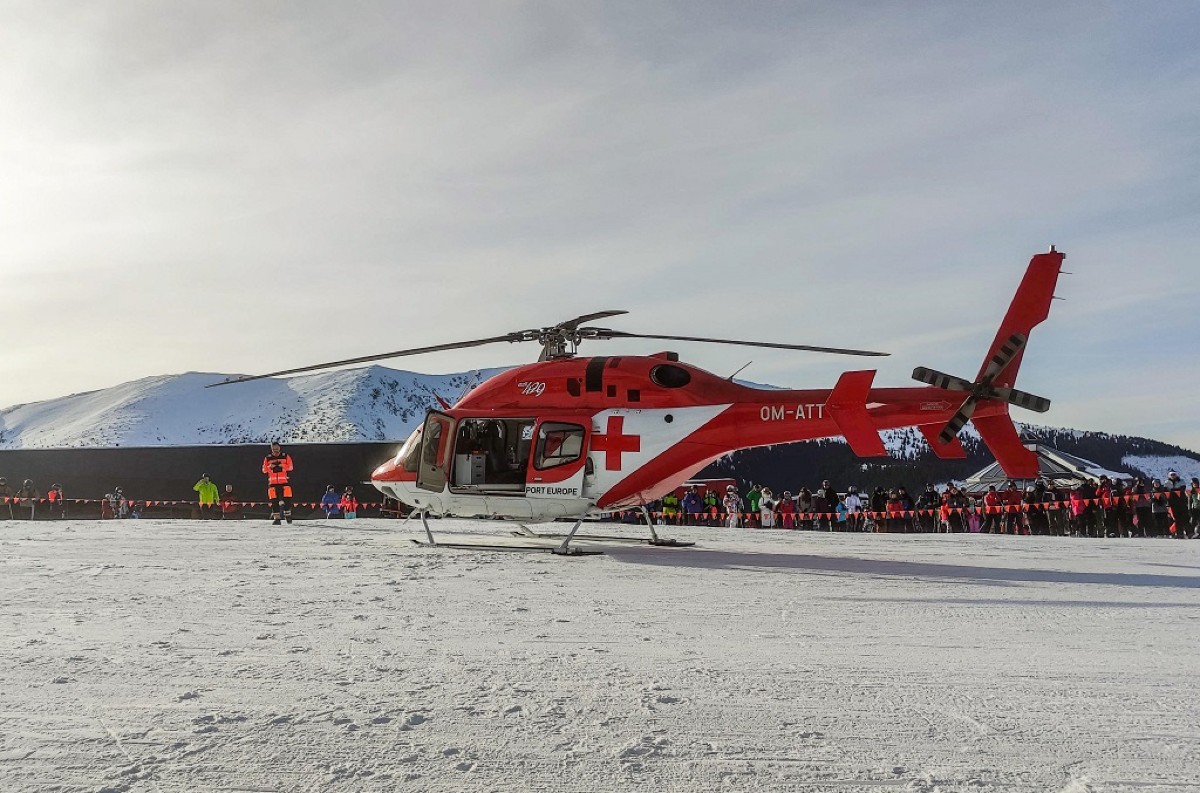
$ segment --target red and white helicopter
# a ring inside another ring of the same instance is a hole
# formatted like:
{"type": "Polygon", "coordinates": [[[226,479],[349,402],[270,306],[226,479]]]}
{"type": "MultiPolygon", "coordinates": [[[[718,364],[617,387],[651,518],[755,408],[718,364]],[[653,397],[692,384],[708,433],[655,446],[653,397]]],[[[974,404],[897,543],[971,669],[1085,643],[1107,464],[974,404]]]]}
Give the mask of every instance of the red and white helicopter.
{"type": "MultiPolygon", "coordinates": [[[[1010,405],[1045,413],[1050,401],[1013,388],[1030,331],[1047,318],[1064,255],[1053,250],[1033,257],[975,380],[966,380],[919,366],[912,374],[925,387],[873,388],[874,370],[846,371],[832,389],[768,390],[744,386],[679,360],[672,351],[646,356],[576,356],[582,341],[633,338],[729,344],[854,355],[885,355],[868,351],[722,339],[630,333],[584,324],[627,312],[607,310],[546,327],[473,340],[397,351],[234,379],[217,385],[405,356],[506,342],[536,341],[543,346],[539,360],[495,375],[443,410],[431,410],[393,458],[373,471],[374,487],[420,512],[429,545],[436,545],[426,516],[489,516],[531,523],[573,517],[577,521],[554,550],[564,553],[578,552],[569,546],[585,517],[643,505],[680,485],[714,460],[740,449],[843,435],[856,455],[868,457],[887,455],[878,431],[916,425],[939,457],[962,458],[966,454],[956,434],[969,420],[1010,478],[1035,478],[1038,470],[1036,455],[1024,447],[1009,415],[1010,405]]],[[[683,544],[659,538],[647,512],[651,544],[683,544]]]]}

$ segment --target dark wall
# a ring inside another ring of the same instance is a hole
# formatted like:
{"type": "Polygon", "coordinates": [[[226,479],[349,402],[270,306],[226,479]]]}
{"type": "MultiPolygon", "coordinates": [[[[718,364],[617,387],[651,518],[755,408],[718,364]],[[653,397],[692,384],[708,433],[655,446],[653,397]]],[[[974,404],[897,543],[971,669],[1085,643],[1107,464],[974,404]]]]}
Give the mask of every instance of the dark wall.
{"type": "MultiPolygon", "coordinates": [[[[266,445],[228,445],[224,446],[0,450],[0,473],[15,491],[27,477],[32,479],[43,496],[52,483],[62,484],[67,499],[98,498],[120,486],[127,498],[141,500],[194,500],[193,486],[205,472],[223,491],[226,484],[233,484],[238,500],[249,501],[265,498],[266,478],[261,472],[262,458],[270,451],[266,445]]],[[[398,452],[399,443],[350,443],[342,444],[294,444],[283,447],[293,458],[295,469],[290,477],[296,501],[318,501],[330,483],[340,491],[347,485],[353,485],[360,500],[379,501],[382,495],[365,483],[374,469],[398,452]]]]}

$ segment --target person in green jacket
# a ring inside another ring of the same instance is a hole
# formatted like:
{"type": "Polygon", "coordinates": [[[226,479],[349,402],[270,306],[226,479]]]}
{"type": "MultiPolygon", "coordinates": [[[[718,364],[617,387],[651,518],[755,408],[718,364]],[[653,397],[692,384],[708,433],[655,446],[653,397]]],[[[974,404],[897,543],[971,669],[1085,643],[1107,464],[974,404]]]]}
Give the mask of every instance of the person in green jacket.
{"type": "Polygon", "coordinates": [[[704,504],[707,520],[707,525],[717,525],[718,515],[720,511],[721,503],[715,491],[711,489],[705,491],[704,504]]]}
{"type": "Polygon", "coordinates": [[[217,485],[210,481],[208,474],[203,474],[200,480],[195,484],[193,489],[198,493],[200,514],[201,519],[220,519],[219,492],[217,485]]]}
{"type": "Polygon", "coordinates": [[[762,496],[761,488],[758,484],[752,485],[746,497],[746,502],[748,506],[748,522],[753,525],[758,525],[760,520],[760,504],[762,496]]]}
{"type": "Polygon", "coordinates": [[[679,515],[680,501],[677,495],[673,491],[663,496],[662,501],[662,513],[664,522],[670,524],[678,523],[679,515]]]}

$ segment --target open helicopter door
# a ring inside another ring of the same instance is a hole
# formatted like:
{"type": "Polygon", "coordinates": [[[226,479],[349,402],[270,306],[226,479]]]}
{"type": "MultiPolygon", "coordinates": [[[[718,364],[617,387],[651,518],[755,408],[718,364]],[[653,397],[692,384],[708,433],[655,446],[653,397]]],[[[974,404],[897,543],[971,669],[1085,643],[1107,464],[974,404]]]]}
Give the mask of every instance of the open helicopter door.
{"type": "Polygon", "coordinates": [[[451,463],[453,459],[452,448],[454,437],[455,419],[446,414],[435,411],[429,411],[423,428],[416,486],[422,489],[439,493],[446,489],[451,463]]]}
{"type": "Polygon", "coordinates": [[[547,419],[538,421],[534,429],[532,453],[529,460],[524,494],[529,498],[566,500],[583,498],[584,481],[588,460],[586,453],[589,445],[589,422],[583,421],[576,423],[569,420],[547,419]]]}

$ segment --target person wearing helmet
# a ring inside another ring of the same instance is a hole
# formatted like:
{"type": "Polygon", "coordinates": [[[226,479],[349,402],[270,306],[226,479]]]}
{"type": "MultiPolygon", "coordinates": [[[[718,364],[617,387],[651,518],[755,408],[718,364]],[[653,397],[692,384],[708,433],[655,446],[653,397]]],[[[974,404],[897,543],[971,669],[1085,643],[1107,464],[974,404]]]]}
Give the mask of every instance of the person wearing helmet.
{"type": "Polygon", "coordinates": [[[241,518],[240,509],[240,505],[236,498],[232,484],[226,484],[220,498],[221,512],[221,516],[223,520],[235,520],[241,518]]]}
{"type": "Polygon", "coordinates": [[[358,503],[351,486],[347,486],[343,493],[339,504],[345,519],[352,519],[356,518],[357,509],[358,503]]]}
{"type": "Polygon", "coordinates": [[[927,483],[924,490],[918,497],[916,507],[918,514],[918,527],[921,532],[932,533],[938,530],[941,501],[941,495],[932,483],[927,483]]]}
{"type": "Polygon", "coordinates": [[[13,509],[13,492],[8,484],[5,477],[0,477],[0,519],[7,519],[15,517],[13,509]]]}
{"type": "Polygon", "coordinates": [[[340,503],[341,497],[336,491],[334,485],[329,484],[322,498],[320,504],[325,513],[327,518],[340,517],[341,513],[340,503]]]}
{"type": "Polygon", "coordinates": [[[49,504],[50,518],[65,518],[65,502],[63,498],[62,488],[59,483],[53,483],[47,493],[47,500],[49,504]]]}
{"type": "Polygon", "coordinates": [[[854,532],[862,531],[863,527],[863,508],[864,502],[856,486],[850,485],[843,502],[846,510],[846,516],[847,530],[854,532]]]}
{"type": "Polygon", "coordinates": [[[1049,528],[1048,517],[1042,502],[1042,496],[1034,484],[1026,486],[1022,500],[1023,509],[1026,515],[1029,531],[1033,535],[1049,535],[1049,528]]]}
{"type": "Polygon", "coordinates": [[[726,515],[726,526],[729,528],[738,528],[740,524],[740,517],[743,507],[743,502],[741,497],[737,492],[736,486],[731,484],[726,487],[726,494],[722,502],[726,515]]]}
{"type": "Polygon", "coordinates": [[[1190,518],[1188,508],[1188,497],[1186,485],[1176,471],[1170,470],[1164,486],[1170,518],[1171,527],[1174,531],[1172,536],[1177,539],[1187,539],[1190,533],[1190,518]]]}
{"type": "Polygon", "coordinates": [[[17,494],[18,503],[21,508],[21,513],[23,518],[25,509],[29,510],[29,519],[32,520],[36,518],[36,509],[40,494],[31,479],[26,479],[17,494]]]}
{"type": "Polygon", "coordinates": [[[273,525],[281,525],[281,517],[292,524],[292,489],[289,482],[289,475],[293,468],[292,457],[282,450],[279,442],[273,442],[270,447],[270,453],[263,459],[262,472],[268,476],[268,500],[271,504],[273,525]]]}

